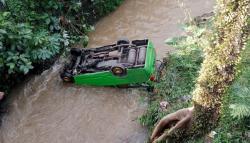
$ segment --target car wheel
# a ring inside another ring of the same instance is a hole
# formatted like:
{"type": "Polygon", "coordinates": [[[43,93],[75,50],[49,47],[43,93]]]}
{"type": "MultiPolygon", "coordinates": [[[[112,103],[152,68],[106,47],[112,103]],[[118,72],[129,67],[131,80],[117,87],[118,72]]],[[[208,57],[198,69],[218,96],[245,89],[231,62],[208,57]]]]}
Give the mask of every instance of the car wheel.
{"type": "Polygon", "coordinates": [[[131,42],[127,39],[121,39],[117,41],[117,45],[125,44],[129,44],[131,42]]]}
{"type": "Polygon", "coordinates": [[[80,48],[71,48],[70,51],[71,55],[76,56],[81,56],[81,54],[82,52],[80,48]]]}
{"type": "Polygon", "coordinates": [[[116,65],[118,66],[113,66],[111,69],[111,73],[112,71],[113,75],[118,76],[124,76],[128,73],[126,73],[126,68],[125,67],[121,65],[116,65]]]}
{"type": "Polygon", "coordinates": [[[61,74],[61,77],[64,82],[73,82],[73,78],[72,74],[68,73],[69,72],[65,72],[61,74]]]}

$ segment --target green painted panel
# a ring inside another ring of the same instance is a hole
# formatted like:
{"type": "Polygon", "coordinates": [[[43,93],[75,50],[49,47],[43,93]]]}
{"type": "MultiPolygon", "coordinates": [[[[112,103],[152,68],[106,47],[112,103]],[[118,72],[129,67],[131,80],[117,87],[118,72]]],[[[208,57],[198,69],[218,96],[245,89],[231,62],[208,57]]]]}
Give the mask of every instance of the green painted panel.
{"type": "Polygon", "coordinates": [[[114,76],[110,71],[99,72],[95,73],[82,74],[74,76],[74,82],[79,85],[86,85],[105,86],[119,85],[126,84],[131,84],[142,83],[148,81],[151,75],[154,74],[155,70],[155,50],[153,45],[152,42],[148,42],[147,52],[146,57],[145,64],[144,68],[138,68],[128,69],[127,71],[127,75],[122,77],[118,76],[114,76]]]}

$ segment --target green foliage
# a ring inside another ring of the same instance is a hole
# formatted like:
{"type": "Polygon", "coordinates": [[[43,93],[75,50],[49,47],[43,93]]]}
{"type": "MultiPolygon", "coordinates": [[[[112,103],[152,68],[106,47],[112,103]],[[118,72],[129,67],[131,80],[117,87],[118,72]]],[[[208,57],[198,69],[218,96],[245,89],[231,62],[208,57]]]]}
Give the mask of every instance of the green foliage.
{"type": "Polygon", "coordinates": [[[0,91],[4,90],[16,81],[16,77],[22,77],[32,69],[39,66],[42,63],[54,60],[54,57],[60,53],[65,47],[70,47],[75,43],[81,41],[84,47],[88,44],[88,38],[87,33],[95,28],[89,24],[92,24],[101,17],[115,9],[123,0],[66,0],[41,0],[4,0],[0,1],[2,7],[0,7],[0,71],[1,75],[0,80],[0,91]]]}
{"type": "MultiPolygon", "coordinates": [[[[204,47],[208,45],[206,38],[206,33],[210,31],[210,26],[207,30],[203,30],[208,26],[198,27],[191,25],[187,25],[183,28],[188,34],[188,36],[184,36],[168,39],[164,42],[178,49],[168,56],[168,63],[163,75],[162,81],[155,85],[157,93],[158,94],[149,96],[149,105],[146,113],[140,119],[141,124],[146,126],[150,129],[154,128],[155,123],[164,116],[177,110],[183,108],[190,106],[190,100],[186,100],[191,98],[191,92],[194,88],[195,83],[203,58],[203,52],[201,47],[204,47]],[[159,103],[162,101],[167,101],[171,104],[166,111],[161,111],[159,103]]],[[[238,64],[240,71],[236,79],[230,88],[228,94],[223,101],[222,113],[220,123],[216,131],[214,142],[217,143],[230,143],[239,142],[246,143],[250,140],[245,133],[250,132],[250,87],[250,49],[250,39],[242,56],[241,64],[238,64]]],[[[202,138],[198,140],[189,141],[195,143],[204,142],[202,138]]]]}
{"type": "Polygon", "coordinates": [[[245,50],[242,55],[242,60],[239,66],[240,71],[237,78],[234,82],[232,86],[230,87],[228,95],[229,94],[231,96],[226,97],[223,102],[223,107],[221,119],[219,127],[216,130],[217,134],[215,139],[215,143],[232,143],[237,142],[246,143],[250,141],[250,140],[245,133],[250,132],[250,104],[249,106],[250,100],[250,61],[250,56],[249,58],[250,50],[250,40],[249,40],[245,50]]]}
{"type": "Polygon", "coordinates": [[[115,8],[121,4],[122,0],[91,0],[92,4],[93,3],[95,11],[97,15],[98,16],[102,16],[107,14],[111,11],[115,10],[115,8]]]}
{"type": "Polygon", "coordinates": [[[231,111],[231,115],[233,118],[242,119],[246,117],[250,117],[250,74],[250,57],[249,59],[250,51],[250,41],[248,41],[248,43],[244,52],[242,55],[242,60],[240,65],[239,66],[240,72],[238,77],[234,83],[231,88],[231,96],[232,102],[231,102],[229,107],[231,111]]]}
{"type": "MultiPolygon", "coordinates": [[[[233,118],[237,118],[241,119],[247,117],[249,117],[250,115],[250,110],[249,106],[243,103],[242,105],[242,102],[246,102],[244,100],[242,101],[237,101],[240,103],[235,104],[231,104],[230,107],[231,110],[232,108],[231,115],[233,118]]],[[[244,98],[248,99],[245,97],[244,97],[244,98]]],[[[240,98],[242,98],[241,96],[240,98]]]]}
{"type": "Polygon", "coordinates": [[[32,63],[38,61],[50,59],[54,55],[59,53],[60,47],[61,36],[58,34],[49,34],[48,31],[38,31],[34,32],[35,30],[34,26],[31,26],[27,23],[15,23],[11,16],[9,12],[0,13],[0,52],[1,61],[4,61],[0,64],[3,69],[1,69],[2,73],[6,69],[8,72],[8,74],[17,73],[22,73],[27,74],[29,70],[33,68],[32,63]]]}
{"type": "Polygon", "coordinates": [[[168,39],[164,42],[176,48],[178,50],[168,55],[168,62],[163,75],[160,82],[155,85],[155,90],[156,88],[157,94],[150,97],[150,103],[146,114],[143,115],[140,119],[141,124],[148,126],[151,130],[155,123],[165,115],[182,108],[188,107],[190,104],[191,95],[191,91],[193,90],[196,78],[198,75],[198,71],[203,60],[203,56],[201,46],[202,43],[206,43],[204,39],[201,38],[204,33],[202,32],[205,27],[199,27],[192,25],[184,25],[183,28],[189,35],[175,38],[168,39]],[[159,109],[159,103],[162,101],[167,101],[170,103],[170,107],[168,107],[167,111],[163,112],[159,109]]]}

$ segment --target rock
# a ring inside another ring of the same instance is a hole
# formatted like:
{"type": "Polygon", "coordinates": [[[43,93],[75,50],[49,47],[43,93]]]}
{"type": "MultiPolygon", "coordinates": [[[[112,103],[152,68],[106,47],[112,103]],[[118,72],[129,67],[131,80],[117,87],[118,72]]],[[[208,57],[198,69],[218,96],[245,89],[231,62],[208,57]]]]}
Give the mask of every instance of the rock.
{"type": "Polygon", "coordinates": [[[196,25],[200,25],[205,23],[214,16],[214,12],[208,12],[210,13],[206,13],[200,16],[195,17],[194,20],[194,21],[196,25]]]}

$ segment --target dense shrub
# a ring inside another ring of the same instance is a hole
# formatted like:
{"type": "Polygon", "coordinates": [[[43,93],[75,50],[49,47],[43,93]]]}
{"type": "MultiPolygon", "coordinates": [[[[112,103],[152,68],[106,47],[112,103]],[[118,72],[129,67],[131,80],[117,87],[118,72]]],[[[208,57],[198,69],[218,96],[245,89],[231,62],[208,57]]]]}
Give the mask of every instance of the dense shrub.
{"type": "Polygon", "coordinates": [[[28,74],[30,70],[35,68],[42,63],[46,63],[50,61],[64,49],[64,47],[70,47],[76,42],[82,41],[83,46],[86,46],[88,41],[87,33],[91,30],[94,30],[92,24],[101,17],[115,9],[123,0],[46,0],[1,0],[0,3],[0,71],[1,75],[0,80],[0,91],[5,90],[11,85],[26,74],[28,74]]]}
{"type": "Polygon", "coordinates": [[[22,73],[26,74],[29,70],[33,68],[32,62],[36,62],[41,60],[45,60],[50,58],[55,54],[59,53],[61,36],[58,34],[51,34],[47,31],[42,29],[39,31],[34,29],[34,26],[32,26],[27,23],[15,23],[9,15],[11,14],[5,11],[0,17],[0,36],[1,61],[4,61],[2,67],[4,72],[6,68],[7,74],[18,73],[22,73]]]}

